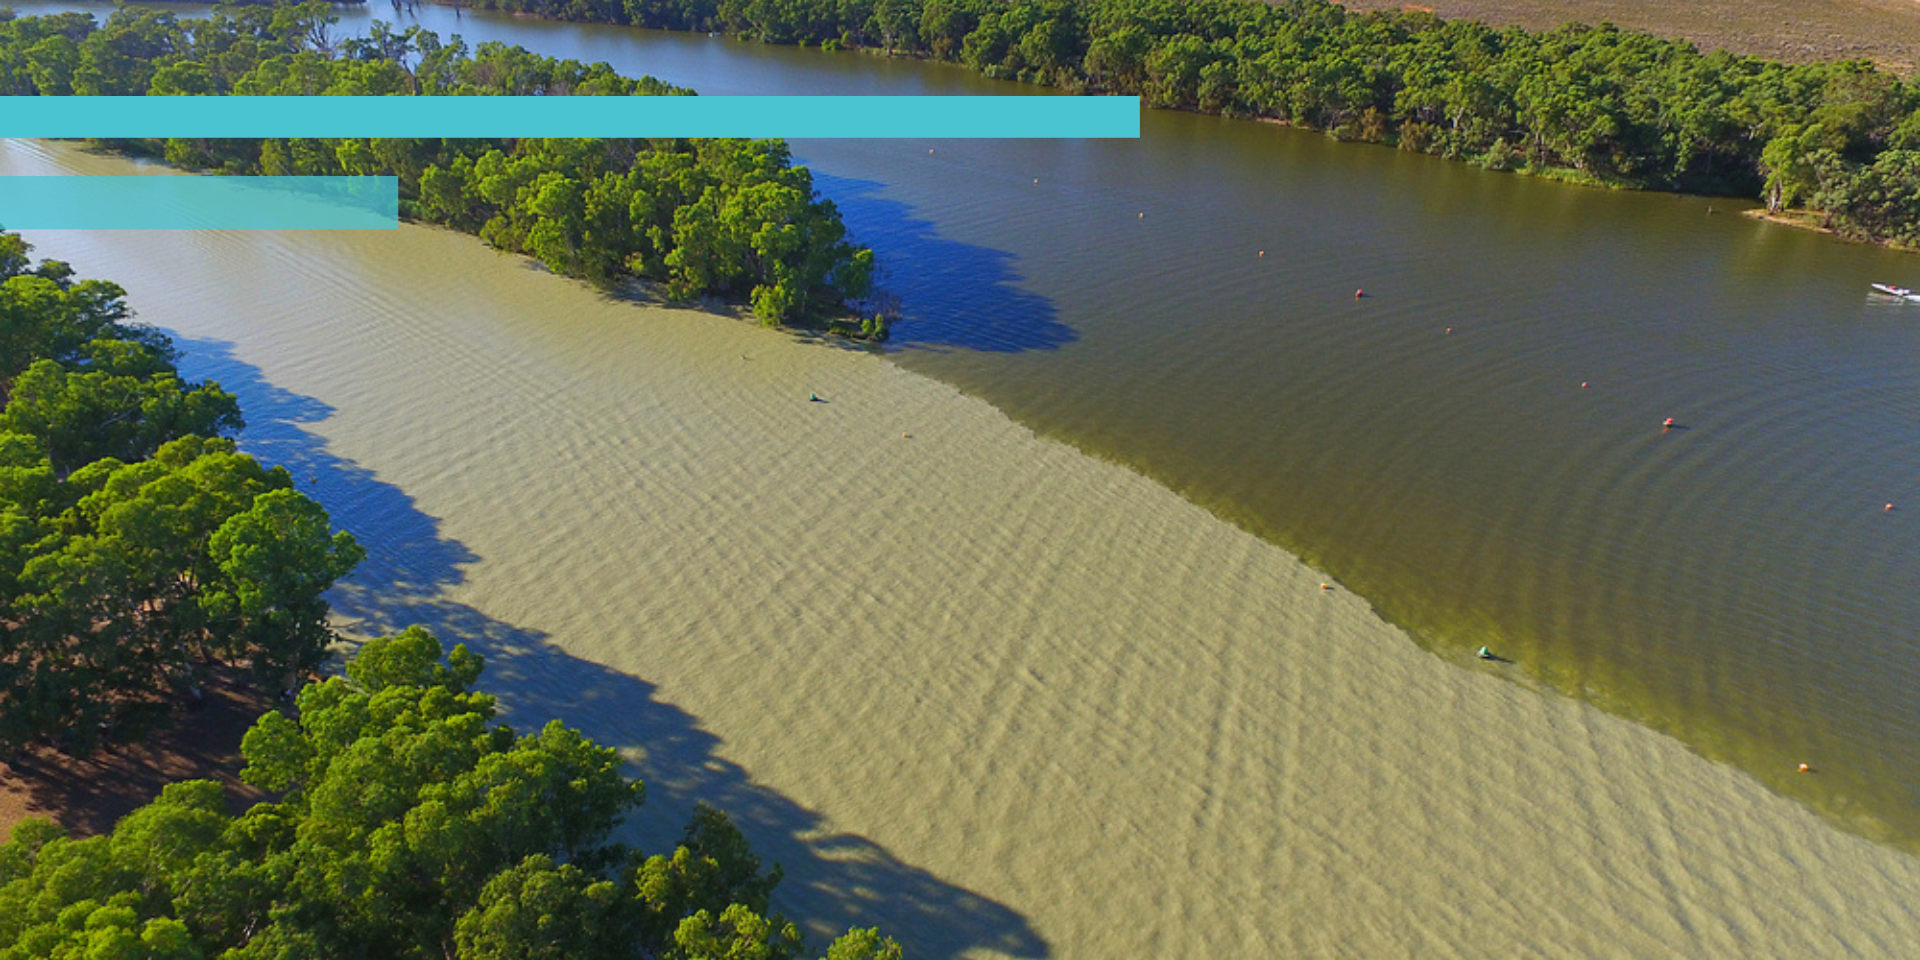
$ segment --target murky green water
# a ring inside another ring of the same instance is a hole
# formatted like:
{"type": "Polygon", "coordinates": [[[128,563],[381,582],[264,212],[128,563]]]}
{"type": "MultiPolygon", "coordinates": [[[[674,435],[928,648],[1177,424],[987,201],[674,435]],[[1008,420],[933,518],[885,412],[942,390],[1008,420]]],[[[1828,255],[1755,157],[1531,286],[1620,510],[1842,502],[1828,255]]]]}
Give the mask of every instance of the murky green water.
{"type": "MultiPolygon", "coordinates": [[[[883,261],[911,320],[899,327],[898,361],[988,399],[1038,430],[1131,465],[1320,565],[1446,657],[1480,670],[1469,651],[1485,643],[1515,662],[1497,669],[1587,698],[1664,730],[1877,837],[1920,843],[1920,711],[1913,696],[1920,652],[1920,308],[1869,295],[1870,280],[1920,286],[1920,260],[1741,218],[1736,203],[1567,188],[1265,125],[1155,112],[1139,141],[796,141],[796,150],[883,261]]],[[[709,93],[1036,93],[946,67],[746,44],[723,39],[465,15],[434,7],[418,17],[427,27],[647,73],[709,93]]],[[[377,6],[341,14],[351,23],[392,12],[377,6]]]]}

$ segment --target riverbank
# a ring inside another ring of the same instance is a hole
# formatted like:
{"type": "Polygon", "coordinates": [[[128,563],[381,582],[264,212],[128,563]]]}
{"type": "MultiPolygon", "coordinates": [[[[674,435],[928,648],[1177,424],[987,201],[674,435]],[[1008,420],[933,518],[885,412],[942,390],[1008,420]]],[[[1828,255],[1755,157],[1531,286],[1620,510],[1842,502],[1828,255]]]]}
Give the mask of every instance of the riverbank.
{"type": "MultiPolygon", "coordinates": [[[[1908,956],[1920,949],[1920,860],[1831,828],[1807,809],[1630,722],[1429,655],[1328,578],[1136,474],[1035,436],[988,405],[861,350],[831,350],[711,315],[611,300],[450,232],[406,226],[390,234],[32,234],[42,252],[125,284],[143,318],[180,334],[190,375],[218,378],[249,410],[248,445],[293,471],[371,551],[335,606],[365,633],[415,619],[479,647],[515,724],[560,717],[631,756],[666,824],[700,797],[722,804],[788,877],[778,904],[819,931],[856,922],[896,931],[912,955],[1100,958],[1124,955],[1538,957],[1908,956]]],[[[0,152],[4,172],[114,169],[115,161],[39,144],[40,158],[0,152]]]]}
{"type": "Polygon", "coordinates": [[[1843,241],[1869,244],[1907,253],[1920,253],[1920,247],[1889,241],[1867,241],[1843,236],[1826,225],[1823,217],[1819,212],[1799,209],[1788,209],[1773,213],[1763,206],[1741,211],[1745,216],[1764,222],[1820,233],[1843,241]]]}

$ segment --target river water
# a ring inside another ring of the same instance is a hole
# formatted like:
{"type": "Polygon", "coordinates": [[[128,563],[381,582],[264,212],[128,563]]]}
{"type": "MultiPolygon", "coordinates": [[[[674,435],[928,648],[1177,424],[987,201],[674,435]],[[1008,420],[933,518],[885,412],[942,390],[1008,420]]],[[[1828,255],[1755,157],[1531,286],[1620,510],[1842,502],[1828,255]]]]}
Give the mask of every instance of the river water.
{"type": "MultiPolygon", "coordinates": [[[[1739,202],[1611,192],[1540,182],[1269,125],[1155,111],[1137,141],[794,141],[795,151],[886,267],[885,283],[906,306],[891,358],[988,401],[1038,432],[1132,467],[1326,570],[1443,658],[1577,696],[1669,734],[1866,834],[1911,848],[1920,842],[1920,702],[1913,697],[1920,661],[1920,308],[1869,295],[1869,281],[1920,285],[1920,259],[1750,220],[1739,202]],[[1490,668],[1471,656],[1483,644],[1514,662],[1490,668]]],[[[465,14],[434,6],[416,16],[428,28],[653,75],[705,93],[1042,94],[947,67],[674,34],[465,14]]],[[[392,11],[372,5],[340,11],[345,30],[392,11]]],[[[21,13],[109,7],[21,3],[21,13]]]]}

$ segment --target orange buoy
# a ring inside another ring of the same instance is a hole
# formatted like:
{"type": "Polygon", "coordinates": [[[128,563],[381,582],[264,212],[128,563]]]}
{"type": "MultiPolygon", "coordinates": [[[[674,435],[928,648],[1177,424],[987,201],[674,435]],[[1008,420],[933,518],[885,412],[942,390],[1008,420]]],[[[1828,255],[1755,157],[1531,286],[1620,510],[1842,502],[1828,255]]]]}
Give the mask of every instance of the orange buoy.
{"type": "Polygon", "coordinates": [[[1145,214],[1142,211],[1139,215],[1139,219],[1144,219],[1145,214]]]}
{"type": "Polygon", "coordinates": [[[1885,506],[1885,512],[1891,512],[1894,508],[1894,504],[1889,502],[1885,506]]]}
{"type": "Polygon", "coordinates": [[[1584,380],[1581,384],[1581,388],[1588,388],[1588,382],[1584,380]]]}
{"type": "Polygon", "coordinates": [[[1798,765],[1798,772],[1807,773],[1811,772],[1811,768],[1809,764],[1803,762],[1798,765]]]}
{"type": "Polygon", "coordinates": [[[1264,249],[1258,252],[1258,257],[1264,258],[1265,253],[1264,249]]]}
{"type": "Polygon", "coordinates": [[[1320,583],[1320,589],[1325,590],[1332,590],[1330,584],[1326,583],[1320,583]]]}
{"type": "Polygon", "coordinates": [[[1364,289],[1357,289],[1356,291],[1355,298],[1356,300],[1360,299],[1364,297],[1364,289]]]}
{"type": "Polygon", "coordinates": [[[1663,425],[1663,429],[1671,429],[1675,424],[1675,419],[1670,417],[1664,420],[1663,425]]]}

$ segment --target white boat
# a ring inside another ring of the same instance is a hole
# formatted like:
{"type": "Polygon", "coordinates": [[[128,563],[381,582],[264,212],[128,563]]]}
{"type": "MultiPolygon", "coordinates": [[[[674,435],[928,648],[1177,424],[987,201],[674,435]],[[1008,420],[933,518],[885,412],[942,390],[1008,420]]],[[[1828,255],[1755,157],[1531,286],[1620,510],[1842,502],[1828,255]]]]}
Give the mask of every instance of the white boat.
{"type": "Polygon", "coordinates": [[[1878,283],[1869,284],[1873,290],[1892,296],[1915,302],[1920,302],[1920,294],[1906,288],[1878,283]]]}

